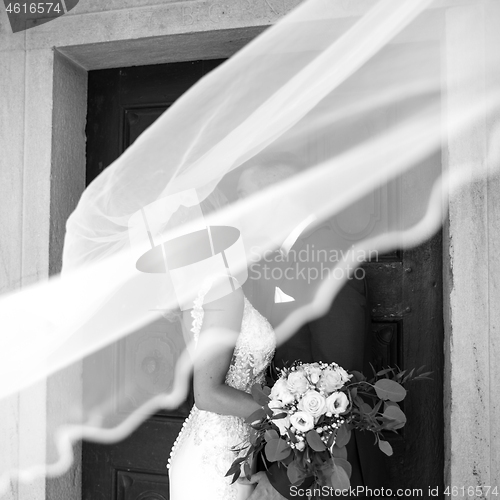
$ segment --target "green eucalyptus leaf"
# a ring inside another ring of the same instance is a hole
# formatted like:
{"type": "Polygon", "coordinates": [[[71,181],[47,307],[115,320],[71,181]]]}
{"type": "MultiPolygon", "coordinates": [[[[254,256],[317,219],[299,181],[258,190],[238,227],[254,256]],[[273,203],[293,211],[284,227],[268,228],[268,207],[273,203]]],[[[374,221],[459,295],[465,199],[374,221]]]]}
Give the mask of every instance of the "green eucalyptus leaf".
{"type": "Polygon", "coordinates": [[[281,461],[288,457],[291,453],[291,449],[287,443],[282,439],[275,439],[268,441],[265,447],[265,454],[268,461],[273,462],[281,461]]]}
{"type": "Polygon", "coordinates": [[[358,395],[357,395],[353,397],[353,401],[356,406],[361,407],[366,402],[358,395]]]}
{"type": "Polygon", "coordinates": [[[348,490],[350,486],[350,482],[347,473],[343,467],[338,466],[334,466],[333,472],[331,476],[331,485],[334,490],[348,490]]]}
{"type": "Polygon", "coordinates": [[[372,415],[378,414],[377,413],[382,405],[383,401],[381,400],[379,400],[371,412],[372,415]]]}
{"type": "Polygon", "coordinates": [[[379,440],[378,443],[380,450],[388,456],[392,456],[393,452],[393,451],[392,447],[388,441],[383,440],[379,440]]]}
{"type": "Polygon", "coordinates": [[[265,410],[261,408],[254,412],[248,417],[245,420],[245,422],[251,424],[255,422],[260,421],[265,418],[266,414],[265,410]]]}
{"type": "Polygon", "coordinates": [[[375,384],[375,390],[379,398],[383,400],[389,400],[395,402],[401,401],[405,398],[406,394],[406,390],[398,383],[392,380],[388,379],[380,379],[375,384]]]}
{"type": "Polygon", "coordinates": [[[335,442],[338,447],[342,447],[347,445],[351,437],[351,431],[347,428],[346,424],[342,424],[337,431],[336,437],[336,441],[335,442]]]}
{"type": "Polygon", "coordinates": [[[312,455],[312,463],[317,467],[322,465],[324,461],[322,457],[321,456],[322,453],[327,453],[327,456],[329,459],[328,452],[318,452],[312,455]]]}
{"type": "Polygon", "coordinates": [[[380,377],[381,376],[383,376],[389,373],[394,372],[394,369],[392,368],[389,368],[381,370],[375,374],[380,377]]]}
{"type": "Polygon", "coordinates": [[[265,432],[265,438],[266,442],[270,442],[268,441],[279,439],[279,434],[274,429],[270,429],[265,432]]]}
{"type": "Polygon", "coordinates": [[[252,474],[251,469],[247,461],[246,463],[245,461],[244,466],[244,472],[245,476],[249,481],[251,478],[252,474]]]}
{"type": "Polygon", "coordinates": [[[236,463],[234,461],[230,468],[226,473],[225,476],[227,477],[234,474],[239,471],[240,471],[240,463],[236,463]]]}
{"type": "Polygon", "coordinates": [[[233,479],[231,484],[235,483],[237,481],[241,474],[241,468],[234,474],[233,479]]]}
{"type": "Polygon", "coordinates": [[[372,412],[372,407],[367,403],[363,402],[359,407],[363,412],[368,414],[372,412]]]}
{"type": "Polygon", "coordinates": [[[415,368],[414,368],[404,377],[403,382],[403,383],[410,379],[412,379],[415,371],[415,368]]]}
{"type": "Polygon", "coordinates": [[[289,413],[283,412],[276,414],[271,417],[271,420],[276,420],[285,418],[289,415],[287,414],[289,413]]]}
{"type": "Polygon", "coordinates": [[[260,406],[264,406],[267,405],[270,400],[269,396],[265,394],[262,387],[258,384],[254,384],[251,389],[251,393],[253,397],[253,398],[260,406]]]}
{"type": "Polygon", "coordinates": [[[326,445],[325,444],[321,439],[318,433],[314,430],[311,430],[307,432],[306,437],[307,442],[314,451],[320,452],[325,450],[326,449],[326,445]]]}
{"type": "Polygon", "coordinates": [[[334,462],[335,466],[342,467],[345,471],[346,472],[349,479],[350,479],[352,472],[352,468],[351,464],[346,460],[348,459],[340,458],[334,458],[334,462]]]}
{"type": "Polygon", "coordinates": [[[397,406],[388,406],[385,410],[383,414],[384,417],[391,419],[394,421],[392,424],[387,424],[387,428],[396,430],[397,429],[402,428],[405,424],[407,420],[406,416],[402,410],[397,406]]]}
{"type": "Polygon", "coordinates": [[[339,447],[336,443],[332,448],[331,451],[334,458],[342,458],[347,460],[347,450],[346,446],[339,447]]]}
{"type": "Polygon", "coordinates": [[[315,474],[314,474],[317,478],[317,482],[319,486],[323,486],[332,487],[331,477],[335,467],[333,460],[330,458],[325,461],[318,464],[315,468],[315,474]]]}
{"type": "Polygon", "coordinates": [[[399,407],[398,403],[386,400],[385,402],[384,400],[384,409],[385,409],[390,406],[395,406],[399,408],[399,407]]]}
{"type": "Polygon", "coordinates": [[[296,485],[302,483],[306,476],[304,469],[300,465],[299,461],[295,460],[288,465],[287,471],[287,476],[290,481],[291,485],[296,485]]]}
{"type": "Polygon", "coordinates": [[[359,382],[366,381],[366,377],[360,372],[355,370],[350,372],[348,372],[354,376],[351,378],[351,382],[359,382]]]}
{"type": "Polygon", "coordinates": [[[253,446],[257,444],[259,435],[256,431],[251,428],[250,430],[249,439],[250,444],[253,446]]]}

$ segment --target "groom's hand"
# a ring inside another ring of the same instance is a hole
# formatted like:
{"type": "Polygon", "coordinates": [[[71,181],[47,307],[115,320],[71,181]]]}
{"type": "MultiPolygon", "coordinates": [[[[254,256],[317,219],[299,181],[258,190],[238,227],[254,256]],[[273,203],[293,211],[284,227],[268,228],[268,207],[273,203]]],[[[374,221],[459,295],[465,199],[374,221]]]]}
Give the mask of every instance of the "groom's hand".
{"type": "Polygon", "coordinates": [[[240,483],[247,484],[258,484],[254,490],[248,500],[287,500],[282,495],[278,493],[270,483],[266,474],[266,473],[261,471],[256,473],[252,475],[250,480],[245,479],[247,478],[242,478],[238,480],[240,483]]]}

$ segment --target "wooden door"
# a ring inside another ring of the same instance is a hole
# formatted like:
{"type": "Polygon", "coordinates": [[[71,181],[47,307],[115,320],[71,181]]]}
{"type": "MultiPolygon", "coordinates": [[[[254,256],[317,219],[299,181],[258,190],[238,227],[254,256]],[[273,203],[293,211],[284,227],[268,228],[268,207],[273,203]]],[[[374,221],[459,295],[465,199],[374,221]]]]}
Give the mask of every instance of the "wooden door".
{"type": "MultiPolygon", "coordinates": [[[[415,383],[405,403],[409,423],[399,434],[388,436],[395,450],[394,456],[387,459],[380,455],[387,463],[388,474],[384,481],[388,488],[423,488],[422,499],[427,497],[428,487],[443,486],[443,441],[442,372],[443,368],[442,265],[441,234],[419,247],[406,251],[396,251],[365,264],[370,292],[373,344],[373,363],[379,367],[397,364],[402,367],[425,365],[434,372],[432,383],[415,383]]],[[[87,183],[94,178],[126,149],[162,112],[203,75],[223,61],[213,60],[89,72],[89,90],[87,136],[87,183]]],[[[176,412],[161,411],[147,420],[128,439],[113,445],[105,445],[83,442],[83,499],[156,500],[168,499],[168,478],[165,466],[172,444],[193,401],[188,401],[176,412]]],[[[129,382],[155,380],[147,390],[154,392],[163,381],[154,377],[156,368],[160,365],[165,330],[172,326],[160,321],[145,331],[113,348],[114,352],[103,352],[103,356],[113,357],[121,356],[129,382]],[[134,366],[142,367],[143,373],[134,372],[134,366]]],[[[125,412],[133,409],[133,400],[129,408],[121,408],[125,412]]],[[[170,344],[169,349],[181,348],[170,344]]],[[[437,155],[432,161],[440,161],[437,155]]],[[[83,369],[95,369],[89,365],[83,369]]]]}
{"type": "MultiPolygon", "coordinates": [[[[87,183],[91,182],[100,172],[112,162],[183,93],[201,77],[223,61],[212,60],[143,67],[94,71],[89,73],[89,85],[87,133],[87,183]]],[[[191,397],[176,411],[161,411],[150,417],[127,439],[113,445],[103,445],[91,442],[83,442],[83,486],[82,499],[87,500],[108,499],[133,500],[168,500],[168,478],[166,465],[172,445],[193,403],[191,397]]],[[[123,386],[130,388],[130,396],[115,411],[123,416],[138,408],[134,393],[156,394],[170,385],[168,374],[162,372],[162,359],[170,353],[177,355],[184,346],[178,342],[183,336],[170,321],[161,319],[92,357],[92,363],[84,362],[84,398],[85,394],[85,371],[101,370],[103,383],[113,384],[119,376],[123,386]]]]}
{"type": "MultiPolygon", "coordinates": [[[[409,393],[403,405],[408,421],[406,426],[397,434],[389,433],[387,437],[395,451],[392,457],[380,456],[385,463],[387,475],[383,482],[386,488],[423,489],[422,498],[429,498],[428,488],[439,486],[439,491],[443,491],[444,475],[443,400],[443,338],[442,263],[442,237],[440,233],[419,247],[382,256],[377,262],[370,262],[365,265],[370,293],[372,325],[373,364],[378,368],[397,365],[403,368],[425,366],[432,372],[433,381],[414,382],[408,387],[409,393]]],[[[414,493],[409,497],[418,497],[419,493],[414,493]]]]}

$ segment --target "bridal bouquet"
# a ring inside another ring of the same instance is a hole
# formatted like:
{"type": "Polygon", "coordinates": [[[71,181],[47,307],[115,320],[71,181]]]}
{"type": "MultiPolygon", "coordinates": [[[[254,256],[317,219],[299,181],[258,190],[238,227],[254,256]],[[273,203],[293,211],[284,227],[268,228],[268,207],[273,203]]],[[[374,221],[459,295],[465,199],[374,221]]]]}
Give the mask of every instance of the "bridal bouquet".
{"type": "Polygon", "coordinates": [[[381,451],[388,455],[392,454],[391,444],[384,438],[382,431],[396,431],[405,425],[406,418],[398,403],[406,397],[406,391],[403,385],[410,380],[428,378],[429,373],[423,373],[423,368],[409,371],[390,368],[374,373],[374,377],[369,380],[359,372],[348,372],[335,363],[315,363],[305,364],[296,361],[291,367],[281,370],[279,377],[272,388],[255,385],[252,389],[253,398],[263,407],[246,420],[252,426],[249,443],[236,450],[240,455],[233,463],[226,475],[233,476],[233,482],[237,480],[243,469],[245,476],[250,477],[250,463],[262,453],[268,462],[286,471],[287,479],[290,485],[299,486],[309,477],[315,487],[330,487],[341,490],[348,488],[351,469],[345,448],[353,429],[367,430],[372,432],[381,451]]]}

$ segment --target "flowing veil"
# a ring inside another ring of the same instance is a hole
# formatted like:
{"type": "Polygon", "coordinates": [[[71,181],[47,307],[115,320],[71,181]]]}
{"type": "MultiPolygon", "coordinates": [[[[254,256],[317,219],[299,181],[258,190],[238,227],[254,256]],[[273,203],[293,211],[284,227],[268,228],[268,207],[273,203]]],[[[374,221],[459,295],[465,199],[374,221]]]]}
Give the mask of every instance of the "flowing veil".
{"type": "Polygon", "coordinates": [[[73,462],[73,444],[81,438],[110,443],[125,438],[150,415],[163,408],[176,409],[187,397],[192,360],[186,352],[186,341],[175,320],[176,311],[189,309],[206,277],[220,277],[209,301],[232,290],[230,275],[241,285],[254,277],[248,270],[277,247],[307,219],[313,228],[325,223],[334,229],[338,240],[322,263],[322,275],[311,277],[315,292],[298,303],[276,330],[279,343],[292,335],[299,325],[325,312],[340,287],[364,261],[394,249],[415,246],[435,234],[444,220],[446,200],[486,171],[497,176],[498,138],[493,118],[500,104],[500,91],[493,85],[481,88],[474,100],[459,98],[460,90],[472,87],[478,70],[499,71],[498,55],[492,49],[475,58],[475,26],[464,26],[463,38],[470,41],[470,68],[447,68],[448,82],[444,85],[441,44],[437,41],[412,42],[423,25],[441,26],[446,21],[439,6],[428,0],[381,0],[359,18],[339,18],[334,0],[307,0],[194,85],[88,186],[67,223],[61,274],[38,284],[0,297],[0,322],[4,334],[0,358],[0,412],[6,412],[41,383],[57,385],[62,403],[59,412],[46,416],[47,448],[41,453],[26,453],[0,433],[0,448],[10,452],[0,458],[0,496],[13,481],[63,474],[73,462]],[[161,365],[154,391],[131,385],[126,358],[119,377],[102,367],[102,353],[153,326],[160,332],[157,348],[161,365]],[[285,158],[292,154],[299,166],[295,174],[240,200],[237,192],[238,178],[247,167],[285,158]],[[440,152],[444,140],[456,140],[483,125],[491,132],[482,166],[454,163],[443,171],[440,152]],[[228,201],[220,206],[212,201],[220,191],[228,201]],[[444,88],[454,88],[454,98],[447,95],[444,88]]]}

